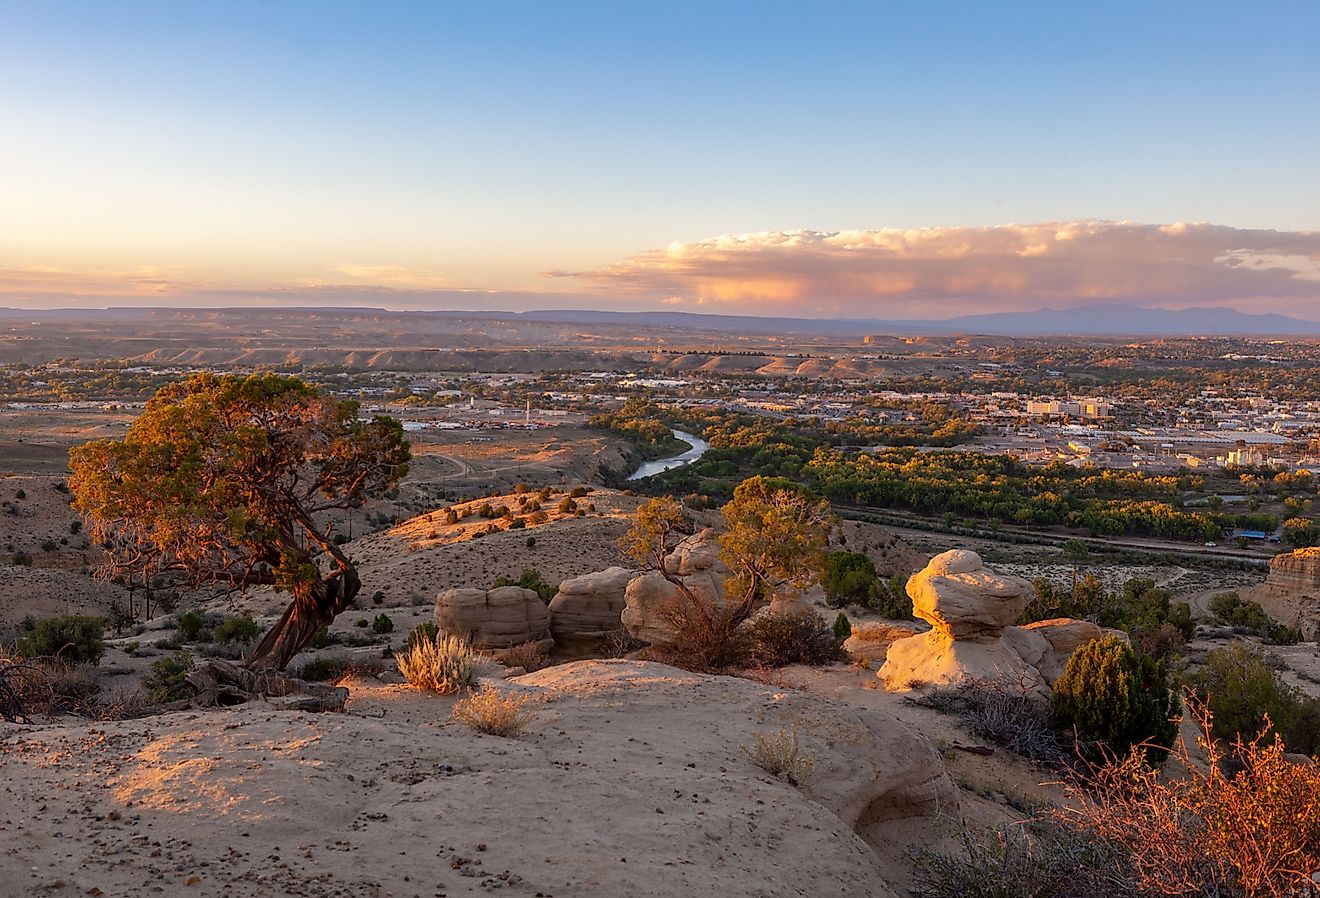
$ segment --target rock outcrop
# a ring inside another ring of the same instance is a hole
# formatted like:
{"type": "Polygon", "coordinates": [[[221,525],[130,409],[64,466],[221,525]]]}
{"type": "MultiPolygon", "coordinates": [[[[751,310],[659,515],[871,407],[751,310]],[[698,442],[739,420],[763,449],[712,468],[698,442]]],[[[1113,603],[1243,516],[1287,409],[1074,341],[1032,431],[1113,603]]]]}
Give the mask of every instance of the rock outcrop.
{"type": "Polygon", "coordinates": [[[882,662],[886,659],[889,648],[896,641],[916,636],[922,632],[916,624],[894,624],[882,622],[853,622],[850,636],[844,641],[843,648],[849,656],[872,663],[882,662]]]}
{"type": "Polygon", "coordinates": [[[624,630],[620,615],[626,606],[626,589],[635,572],[617,566],[563,581],[549,605],[551,634],[558,646],[587,648],[600,644],[611,636],[624,630]]]}
{"type": "Polygon", "coordinates": [[[434,614],[435,622],[440,632],[467,637],[476,649],[500,649],[531,642],[548,649],[553,646],[550,630],[550,612],[535,591],[515,586],[506,586],[490,589],[464,588],[443,590],[437,596],[434,614]]]}
{"type": "Polygon", "coordinates": [[[1259,603],[1269,616],[1281,622],[1301,629],[1305,638],[1309,640],[1320,638],[1320,547],[1311,547],[1277,555],[1272,560],[1267,578],[1263,584],[1250,591],[1246,597],[1259,603]]]}
{"type": "MultiPolygon", "coordinates": [[[[658,571],[649,571],[633,578],[627,585],[625,592],[626,605],[621,614],[621,623],[633,638],[658,646],[668,645],[674,638],[673,630],[664,618],[663,610],[680,598],[679,589],[658,571]]],[[[680,580],[684,587],[703,602],[716,604],[726,602],[724,586],[730,572],[719,557],[719,550],[713,530],[705,529],[679,543],[665,559],[665,570],[680,580]]]]}
{"type": "Polygon", "coordinates": [[[956,549],[937,556],[907,583],[908,594],[913,600],[915,614],[932,625],[929,632],[891,642],[878,675],[889,690],[900,691],[927,685],[949,685],[971,679],[983,680],[1006,679],[1041,695],[1060,674],[1073,650],[1080,644],[1101,635],[1099,627],[1089,622],[1061,619],[1039,622],[1024,628],[1010,625],[1027,605],[1032,593],[1031,585],[1021,578],[1001,576],[986,568],[977,554],[956,549]]]}

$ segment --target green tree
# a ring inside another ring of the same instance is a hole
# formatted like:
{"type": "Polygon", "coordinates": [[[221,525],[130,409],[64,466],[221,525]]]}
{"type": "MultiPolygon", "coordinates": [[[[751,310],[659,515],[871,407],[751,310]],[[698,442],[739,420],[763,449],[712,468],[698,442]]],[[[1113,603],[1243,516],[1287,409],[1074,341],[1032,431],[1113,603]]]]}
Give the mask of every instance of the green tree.
{"type": "Polygon", "coordinates": [[[1175,716],[1178,711],[1176,699],[1170,691],[1165,663],[1137,653],[1120,638],[1111,636],[1084,644],[1074,651],[1053,690],[1053,708],[1057,724],[1074,732],[1080,753],[1091,760],[1099,760],[1109,753],[1122,759],[1135,749],[1143,750],[1148,761],[1162,763],[1177,734],[1175,716]]]}
{"type": "Polygon", "coordinates": [[[1062,552],[1072,567],[1072,587],[1076,588],[1078,578],[1079,568],[1089,561],[1090,553],[1088,544],[1082,539],[1071,538],[1064,541],[1061,546],[1062,552]]]}
{"type": "Polygon", "coordinates": [[[732,572],[725,585],[742,620],[775,595],[800,590],[818,576],[823,564],[828,536],[832,523],[829,504],[804,487],[786,480],[759,476],[745,480],[735,489],[733,499],[721,509],[728,528],[720,540],[721,556],[732,572]]]}
{"type": "Polygon", "coordinates": [[[357,403],[332,398],[296,378],[271,374],[247,376],[201,374],[160,389],[122,439],[93,441],[70,451],[70,485],[77,509],[91,525],[93,538],[108,550],[103,575],[142,584],[164,573],[199,587],[209,584],[238,589],[265,583],[292,592],[293,600],[247,661],[249,666],[280,670],[357,595],[361,585],[354,563],[335,542],[324,513],[355,506],[394,487],[407,470],[410,453],[399,422],[387,417],[359,420],[357,403]]]}

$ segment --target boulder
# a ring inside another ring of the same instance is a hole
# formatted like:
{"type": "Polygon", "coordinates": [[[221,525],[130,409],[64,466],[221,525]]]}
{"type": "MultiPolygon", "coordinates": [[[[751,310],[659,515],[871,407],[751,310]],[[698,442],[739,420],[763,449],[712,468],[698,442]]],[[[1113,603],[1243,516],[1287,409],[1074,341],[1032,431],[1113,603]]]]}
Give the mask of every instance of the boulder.
{"type": "Polygon", "coordinates": [[[623,629],[621,614],[627,603],[625,592],[634,572],[616,566],[604,570],[563,581],[549,605],[550,631],[557,644],[564,645],[584,645],[597,644],[623,629]]]}
{"type": "Polygon", "coordinates": [[[1047,679],[1037,666],[1049,666],[1053,646],[1043,634],[1009,625],[1029,602],[1032,592],[1030,584],[1020,578],[1000,576],[985,567],[977,553],[955,550],[940,554],[908,581],[908,594],[912,597],[915,615],[931,623],[931,631],[891,642],[878,676],[890,691],[903,691],[921,686],[947,686],[967,680],[1008,680],[1042,696],[1047,694],[1047,679]]]}
{"type": "MultiPolygon", "coordinates": [[[[633,638],[657,646],[667,646],[674,638],[673,630],[664,619],[663,609],[680,599],[679,589],[658,571],[648,571],[631,578],[625,590],[625,607],[620,615],[622,625],[633,638]]],[[[714,605],[726,601],[724,585],[730,571],[719,558],[714,531],[706,529],[681,542],[665,559],[665,570],[678,578],[686,589],[703,602],[714,605]]]]}
{"type": "Polygon", "coordinates": [[[1099,626],[1090,621],[1067,618],[1057,618],[1027,624],[1021,629],[1040,635],[1049,643],[1049,651],[1035,664],[1050,685],[1061,676],[1073,652],[1082,645],[1093,640],[1102,638],[1105,634],[1099,626]]]}
{"type": "Polygon", "coordinates": [[[1032,598],[1032,585],[1024,579],[997,575],[985,567],[977,553],[963,550],[951,550],[936,556],[926,567],[908,580],[907,591],[913,602],[915,616],[931,623],[933,630],[955,640],[980,639],[993,641],[1016,619],[1032,598]]]}
{"type": "Polygon", "coordinates": [[[851,634],[842,646],[851,657],[864,660],[870,663],[883,662],[887,655],[890,645],[896,641],[918,635],[920,632],[915,625],[894,624],[881,622],[853,622],[851,634]]]}
{"type": "Polygon", "coordinates": [[[554,645],[550,635],[550,612],[535,591],[515,586],[507,586],[486,590],[471,588],[446,589],[438,593],[434,613],[434,621],[441,632],[468,638],[476,649],[500,649],[531,642],[540,644],[547,649],[554,645]]]}

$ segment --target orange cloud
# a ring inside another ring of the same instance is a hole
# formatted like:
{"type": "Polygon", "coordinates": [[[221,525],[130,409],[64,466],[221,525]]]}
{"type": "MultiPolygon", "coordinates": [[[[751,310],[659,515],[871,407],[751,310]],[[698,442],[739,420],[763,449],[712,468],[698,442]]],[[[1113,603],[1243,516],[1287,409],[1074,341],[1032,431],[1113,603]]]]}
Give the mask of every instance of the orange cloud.
{"type": "Polygon", "coordinates": [[[930,318],[975,311],[1087,305],[1103,299],[1169,305],[1237,304],[1246,309],[1268,307],[1313,315],[1320,300],[1320,233],[1237,229],[1206,224],[1146,225],[1126,222],[1076,221],[993,227],[774,232],[724,235],[699,242],[673,244],[596,270],[550,273],[582,281],[616,295],[678,298],[691,304],[739,310],[878,317],[900,314],[930,318]]]}

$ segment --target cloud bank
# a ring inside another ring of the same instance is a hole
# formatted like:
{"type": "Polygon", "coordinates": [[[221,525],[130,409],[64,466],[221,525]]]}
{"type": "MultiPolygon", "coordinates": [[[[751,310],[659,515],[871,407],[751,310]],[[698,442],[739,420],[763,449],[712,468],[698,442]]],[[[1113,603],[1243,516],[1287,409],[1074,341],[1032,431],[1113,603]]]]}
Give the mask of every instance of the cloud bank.
{"type": "Polygon", "coordinates": [[[1171,308],[1226,306],[1245,312],[1275,312],[1320,321],[1320,233],[1241,229],[1207,224],[1148,225],[1125,222],[1077,221],[990,227],[773,232],[727,235],[646,252],[597,269],[548,272],[547,289],[469,289],[448,279],[442,271],[396,265],[339,263],[290,282],[256,286],[194,276],[179,267],[150,266],[111,271],[84,271],[0,265],[0,306],[40,307],[116,305],[349,305],[409,309],[661,309],[813,317],[938,319],[966,314],[1119,304],[1171,308]]]}
{"type": "Polygon", "coordinates": [[[1110,301],[1170,307],[1228,305],[1244,311],[1278,311],[1309,318],[1320,317],[1320,233],[1249,230],[1205,224],[1148,225],[1125,222],[1079,221],[1030,225],[823,232],[810,230],[727,235],[644,253],[597,270],[551,273],[625,296],[646,295],[680,306],[835,317],[946,317],[963,313],[1089,306],[1110,301]]]}

